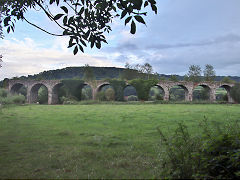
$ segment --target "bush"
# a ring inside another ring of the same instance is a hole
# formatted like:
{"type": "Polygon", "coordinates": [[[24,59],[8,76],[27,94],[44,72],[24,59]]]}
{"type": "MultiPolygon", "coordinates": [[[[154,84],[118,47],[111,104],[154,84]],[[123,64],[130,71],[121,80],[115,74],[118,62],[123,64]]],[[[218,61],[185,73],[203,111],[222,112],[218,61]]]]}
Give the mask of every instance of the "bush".
{"type": "Polygon", "coordinates": [[[105,93],[104,91],[99,91],[101,92],[97,92],[96,97],[96,98],[98,101],[102,101],[106,100],[105,93]]]}
{"type": "Polygon", "coordinates": [[[81,93],[80,89],[82,89],[84,85],[84,81],[79,79],[67,79],[60,81],[63,83],[64,87],[64,88],[66,91],[67,96],[73,96],[77,98],[79,100],[81,100],[81,93]]]}
{"type": "Polygon", "coordinates": [[[118,101],[123,101],[124,99],[124,89],[126,86],[126,82],[122,80],[114,79],[110,79],[109,81],[111,86],[113,87],[115,94],[115,100],[118,101]]]}
{"type": "Polygon", "coordinates": [[[9,95],[6,97],[0,97],[0,104],[6,105],[9,104],[24,104],[25,102],[25,96],[21,95],[9,95]]]}
{"type": "Polygon", "coordinates": [[[163,175],[169,178],[196,178],[205,179],[212,178],[217,179],[222,178],[226,179],[233,178],[239,178],[240,174],[240,132],[239,123],[233,123],[227,126],[220,126],[216,124],[211,127],[206,118],[200,125],[202,131],[201,136],[196,136],[190,135],[187,127],[183,123],[179,123],[177,128],[174,133],[171,137],[166,136],[160,129],[158,129],[161,139],[161,150],[160,157],[163,164],[161,168],[163,175]]]}
{"type": "Polygon", "coordinates": [[[11,99],[6,97],[5,98],[1,97],[0,98],[0,104],[5,105],[9,104],[13,104],[11,99]]]}
{"type": "Polygon", "coordinates": [[[149,94],[151,87],[155,86],[158,82],[158,80],[154,79],[145,80],[141,79],[135,79],[131,81],[130,80],[130,85],[131,85],[136,89],[137,93],[138,99],[143,100],[148,100],[149,94]]]}
{"type": "Polygon", "coordinates": [[[157,94],[156,96],[156,100],[163,100],[163,98],[161,94],[157,94]]]}
{"type": "Polygon", "coordinates": [[[48,104],[48,91],[46,87],[45,86],[41,86],[39,90],[38,91],[38,100],[36,100],[40,103],[38,104],[48,104]]]}
{"type": "Polygon", "coordinates": [[[0,97],[7,97],[8,92],[7,91],[6,89],[0,88],[0,97]]]}
{"type": "Polygon", "coordinates": [[[240,103],[240,83],[235,84],[231,89],[230,92],[231,97],[238,103],[240,103]]]}
{"type": "Polygon", "coordinates": [[[72,96],[68,97],[62,96],[60,99],[60,100],[62,103],[63,104],[77,104],[78,103],[77,98],[72,96]]]}
{"type": "Polygon", "coordinates": [[[16,104],[24,104],[25,102],[25,96],[23,95],[14,95],[9,97],[11,98],[13,103],[16,104]]]}
{"type": "Polygon", "coordinates": [[[138,100],[137,96],[131,95],[127,97],[127,101],[138,101],[138,100]]]}
{"type": "Polygon", "coordinates": [[[105,96],[106,100],[110,101],[114,101],[115,99],[115,93],[113,89],[112,88],[108,88],[105,92],[105,96]]]}
{"type": "Polygon", "coordinates": [[[92,98],[92,89],[89,87],[85,87],[87,88],[82,88],[81,96],[81,100],[91,100],[92,98]]]}

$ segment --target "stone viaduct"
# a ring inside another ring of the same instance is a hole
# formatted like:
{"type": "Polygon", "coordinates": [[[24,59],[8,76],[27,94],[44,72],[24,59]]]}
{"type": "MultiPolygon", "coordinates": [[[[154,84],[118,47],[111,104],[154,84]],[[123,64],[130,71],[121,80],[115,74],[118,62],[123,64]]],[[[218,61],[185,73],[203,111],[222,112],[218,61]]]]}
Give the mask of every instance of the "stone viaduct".
{"type": "MultiPolygon", "coordinates": [[[[57,104],[58,102],[58,88],[62,86],[63,85],[61,81],[62,80],[10,80],[9,83],[8,90],[12,93],[16,93],[23,85],[27,90],[27,102],[30,103],[35,103],[37,102],[38,92],[39,88],[43,85],[47,88],[48,92],[48,104],[57,104]]],[[[235,85],[230,83],[214,82],[204,82],[196,83],[185,81],[171,82],[173,81],[160,81],[155,85],[162,89],[164,93],[164,100],[169,101],[170,89],[175,86],[179,86],[183,88],[185,92],[185,101],[192,101],[193,99],[193,91],[197,86],[201,86],[205,88],[209,89],[209,93],[210,101],[213,102],[216,100],[215,93],[217,88],[225,88],[227,92],[228,100],[228,102],[233,102],[233,100],[230,95],[230,90],[232,86],[234,86],[235,85]]],[[[92,94],[93,100],[96,100],[96,95],[98,91],[100,91],[101,87],[105,86],[106,85],[110,85],[110,83],[105,81],[99,80],[95,80],[97,81],[85,82],[84,86],[85,85],[89,85],[92,89],[92,94]]]]}

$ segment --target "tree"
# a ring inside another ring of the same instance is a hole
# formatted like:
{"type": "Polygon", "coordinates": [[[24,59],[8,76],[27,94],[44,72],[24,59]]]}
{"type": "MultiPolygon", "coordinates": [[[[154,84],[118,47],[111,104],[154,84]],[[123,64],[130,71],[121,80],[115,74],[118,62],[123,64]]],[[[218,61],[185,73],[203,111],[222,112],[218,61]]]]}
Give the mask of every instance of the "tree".
{"type": "Polygon", "coordinates": [[[171,75],[169,79],[170,81],[177,82],[178,80],[177,76],[175,75],[171,75]]]}
{"type": "Polygon", "coordinates": [[[201,80],[201,67],[198,65],[191,65],[189,68],[188,75],[187,73],[189,81],[198,82],[202,81],[201,80]]]}
{"type": "MultiPolygon", "coordinates": [[[[81,0],[10,0],[0,0],[0,7],[2,7],[2,15],[4,19],[0,26],[1,27],[6,26],[8,34],[10,31],[14,32],[15,24],[16,20],[22,20],[48,34],[55,36],[69,36],[69,44],[68,48],[74,47],[73,53],[76,54],[80,49],[83,53],[85,48],[89,42],[91,49],[95,45],[99,50],[101,47],[101,43],[107,43],[104,33],[108,33],[112,30],[110,25],[115,17],[116,18],[125,19],[125,25],[129,23],[131,27],[130,32],[135,35],[136,29],[136,22],[146,24],[143,17],[147,15],[146,8],[150,5],[153,12],[157,13],[156,0],[81,0]],[[61,34],[55,34],[33,23],[25,17],[26,12],[31,9],[39,10],[43,11],[47,18],[51,19],[51,22],[56,24],[62,32],[61,34]],[[50,10],[54,6],[60,14],[55,14],[50,10]]],[[[0,32],[2,32],[1,28],[0,32]]]]}
{"type": "Polygon", "coordinates": [[[232,81],[230,77],[226,76],[221,80],[223,83],[234,83],[234,82],[233,79],[232,81]]]}
{"type": "Polygon", "coordinates": [[[114,101],[115,99],[115,93],[113,89],[112,88],[108,88],[105,92],[105,96],[108,102],[109,101],[114,101]]]}
{"type": "Polygon", "coordinates": [[[150,76],[153,72],[153,69],[151,65],[149,63],[145,63],[142,67],[143,69],[143,73],[146,73],[147,74],[147,78],[148,80],[150,76]]]}
{"type": "Polygon", "coordinates": [[[230,93],[231,97],[237,102],[240,103],[240,83],[237,83],[231,88],[230,93]]]}
{"type": "Polygon", "coordinates": [[[163,76],[160,76],[159,81],[165,81],[167,79],[163,76]]]}
{"type": "Polygon", "coordinates": [[[139,77],[139,72],[136,70],[131,68],[134,68],[127,62],[126,61],[125,68],[122,72],[121,77],[122,79],[131,80],[139,77]]]}
{"type": "Polygon", "coordinates": [[[146,79],[150,79],[150,74],[152,77],[156,77],[156,75],[153,75],[153,70],[152,66],[148,63],[142,64],[144,65],[139,64],[131,65],[128,62],[125,64],[125,68],[122,74],[122,78],[125,79],[131,80],[132,79],[139,78],[146,79]],[[146,76],[147,73],[147,78],[146,76]]]}
{"type": "Polygon", "coordinates": [[[189,79],[188,75],[184,75],[183,80],[185,81],[189,81],[189,79]]]}
{"type": "Polygon", "coordinates": [[[83,79],[86,81],[91,81],[95,79],[95,77],[92,69],[87,63],[84,68],[84,74],[83,79]]]}
{"type": "Polygon", "coordinates": [[[207,81],[214,81],[215,80],[216,74],[214,69],[212,65],[208,64],[205,65],[204,74],[204,80],[207,81]]]}

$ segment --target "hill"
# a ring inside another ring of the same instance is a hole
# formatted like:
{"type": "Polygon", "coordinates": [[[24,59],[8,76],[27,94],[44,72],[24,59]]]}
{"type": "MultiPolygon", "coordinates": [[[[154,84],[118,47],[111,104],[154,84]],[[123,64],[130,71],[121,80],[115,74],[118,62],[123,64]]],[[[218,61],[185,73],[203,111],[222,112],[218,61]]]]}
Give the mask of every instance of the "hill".
{"type": "MultiPolygon", "coordinates": [[[[54,70],[44,71],[38,74],[25,76],[18,77],[12,78],[15,79],[19,79],[34,80],[47,79],[45,80],[60,79],[64,79],[77,78],[82,79],[84,74],[84,66],[80,67],[68,67],[61,69],[54,70]]],[[[108,67],[92,67],[93,72],[97,80],[109,78],[120,78],[122,73],[123,73],[124,68],[108,67]]],[[[237,82],[240,82],[240,77],[234,76],[229,76],[229,78],[237,82]]],[[[169,79],[172,75],[159,74],[158,76],[159,78],[164,77],[165,79],[169,79]]],[[[224,77],[225,76],[217,76],[215,81],[221,81],[224,77]]],[[[183,80],[185,76],[181,76],[177,75],[178,80],[183,80]]],[[[4,81],[0,82],[0,86],[4,83],[2,82],[4,81]]]]}

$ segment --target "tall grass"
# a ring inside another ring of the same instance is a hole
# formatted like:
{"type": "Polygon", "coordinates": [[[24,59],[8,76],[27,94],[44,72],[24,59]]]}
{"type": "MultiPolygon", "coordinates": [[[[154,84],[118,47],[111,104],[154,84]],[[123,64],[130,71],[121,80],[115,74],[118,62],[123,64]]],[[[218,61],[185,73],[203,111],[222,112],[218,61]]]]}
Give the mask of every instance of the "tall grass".
{"type": "Polygon", "coordinates": [[[203,131],[196,136],[190,134],[187,126],[183,123],[179,123],[172,136],[168,136],[163,133],[159,127],[158,129],[161,139],[161,146],[160,150],[159,157],[162,161],[162,167],[160,168],[164,177],[169,178],[192,179],[192,178],[203,179],[234,179],[240,177],[240,127],[238,121],[224,125],[214,122],[211,125],[206,118],[199,124],[199,131],[203,131]]]}
{"type": "Polygon", "coordinates": [[[24,96],[20,94],[19,95],[17,94],[12,95],[7,92],[8,91],[4,89],[0,89],[0,104],[4,105],[13,104],[24,104],[25,102],[25,96],[24,96]]]}

